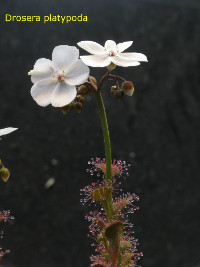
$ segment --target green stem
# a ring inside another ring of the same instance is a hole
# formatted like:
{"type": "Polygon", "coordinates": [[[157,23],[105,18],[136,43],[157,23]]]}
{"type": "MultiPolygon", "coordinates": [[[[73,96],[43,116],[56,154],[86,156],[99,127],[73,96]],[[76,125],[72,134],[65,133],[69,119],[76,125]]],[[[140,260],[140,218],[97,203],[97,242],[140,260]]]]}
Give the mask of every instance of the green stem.
{"type": "Polygon", "coordinates": [[[95,92],[96,96],[96,97],[99,109],[101,120],[102,127],[104,138],[105,149],[106,165],[106,172],[105,179],[107,182],[111,182],[112,178],[112,164],[111,147],[109,133],[108,126],[105,109],[102,97],[100,90],[99,90],[95,92]]]}
{"type": "MultiPolygon", "coordinates": [[[[107,72],[102,79],[95,93],[97,101],[101,119],[101,123],[103,132],[105,148],[106,165],[106,169],[105,180],[107,182],[112,186],[112,164],[111,147],[107,119],[104,105],[100,89],[103,83],[107,78],[111,72],[107,72]]],[[[109,240],[109,263],[111,267],[117,267],[117,262],[119,254],[120,241],[122,233],[122,230],[120,225],[120,230],[115,234],[114,232],[114,237],[109,240]]],[[[113,221],[114,217],[114,212],[112,196],[112,190],[110,190],[110,192],[103,205],[109,221],[113,221]]]]}

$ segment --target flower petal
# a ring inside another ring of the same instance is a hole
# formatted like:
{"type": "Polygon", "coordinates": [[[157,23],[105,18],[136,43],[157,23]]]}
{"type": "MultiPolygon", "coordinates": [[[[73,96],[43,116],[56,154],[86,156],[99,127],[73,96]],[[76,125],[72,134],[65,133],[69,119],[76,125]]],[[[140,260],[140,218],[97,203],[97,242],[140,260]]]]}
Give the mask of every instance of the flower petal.
{"type": "Polygon", "coordinates": [[[105,55],[106,53],[104,47],[97,43],[92,41],[82,41],[76,44],[78,45],[78,46],[90,53],[96,55],[105,55]]]}
{"type": "Polygon", "coordinates": [[[62,45],[55,47],[52,54],[52,61],[57,65],[59,69],[65,69],[73,63],[77,61],[79,57],[79,51],[76,47],[72,46],[65,45],[62,45]]]}
{"type": "Polygon", "coordinates": [[[77,90],[76,90],[75,86],[68,85],[67,83],[63,82],[59,82],[56,87],[51,97],[51,102],[52,106],[57,107],[62,107],[72,102],[75,98],[77,94],[77,90]]]}
{"type": "Polygon", "coordinates": [[[79,60],[72,64],[66,71],[65,78],[65,82],[70,85],[78,85],[83,83],[87,81],[89,74],[89,67],[85,64],[83,62],[80,58],[79,60]]]}
{"type": "Polygon", "coordinates": [[[80,57],[85,64],[92,67],[103,67],[108,66],[111,62],[111,61],[107,55],[103,56],[90,55],[88,56],[82,56],[80,57]]]}
{"type": "Polygon", "coordinates": [[[44,58],[41,58],[37,60],[34,66],[34,69],[29,72],[28,74],[31,75],[31,80],[34,84],[35,83],[43,79],[47,79],[52,77],[54,72],[54,66],[52,61],[48,59],[44,58]]]}
{"type": "Polygon", "coordinates": [[[146,56],[144,54],[140,53],[121,53],[117,55],[117,56],[126,60],[133,61],[143,61],[147,62],[148,61],[146,56]]]}
{"type": "Polygon", "coordinates": [[[122,52],[132,45],[133,41],[128,41],[124,42],[117,44],[118,52],[121,53],[122,52]]]}
{"type": "Polygon", "coordinates": [[[18,129],[19,128],[7,127],[9,128],[0,129],[0,136],[8,134],[18,129]]]}
{"type": "Polygon", "coordinates": [[[115,51],[116,49],[116,43],[112,40],[107,40],[105,43],[105,49],[109,51],[112,50],[110,51],[115,51]]]}
{"type": "Polygon", "coordinates": [[[55,79],[44,79],[46,80],[42,80],[34,84],[31,89],[31,94],[33,98],[37,103],[39,105],[44,107],[50,104],[51,102],[51,97],[52,93],[56,86],[56,82],[55,79]]]}
{"type": "Polygon", "coordinates": [[[118,65],[119,66],[125,67],[132,66],[136,66],[140,65],[140,63],[136,61],[132,61],[116,56],[112,56],[114,57],[110,57],[110,58],[114,64],[118,65]]]}

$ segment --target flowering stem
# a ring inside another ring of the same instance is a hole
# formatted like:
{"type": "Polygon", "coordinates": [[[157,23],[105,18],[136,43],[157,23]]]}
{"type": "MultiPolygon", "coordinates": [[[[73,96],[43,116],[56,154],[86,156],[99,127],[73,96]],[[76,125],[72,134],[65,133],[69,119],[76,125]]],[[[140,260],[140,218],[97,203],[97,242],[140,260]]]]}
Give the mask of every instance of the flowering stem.
{"type": "MultiPolygon", "coordinates": [[[[112,194],[112,190],[107,190],[109,191],[107,196],[104,201],[103,206],[108,219],[112,224],[111,226],[107,228],[105,234],[108,241],[109,241],[107,249],[109,252],[109,266],[112,267],[117,267],[117,264],[119,257],[120,241],[123,233],[123,229],[122,228],[123,224],[120,222],[115,223],[115,214],[113,204],[112,194]]],[[[101,88],[104,82],[104,81],[108,79],[110,74],[109,70],[103,77],[100,82],[95,93],[97,101],[101,119],[101,123],[104,137],[105,151],[106,162],[106,166],[105,181],[110,184],[112,189],[112,163],[111,148],[109,132],[107,120],[106,113],[101,93],[101,88]]],[[[117,83],[118,76],[114,77],[113,77],[116,81],[117,83]]]]}
{"type": "MultiPolygon", "coordinates": [[[[107,80],[110,74],[110,71],[107,71],[106,73],[102,78],[99,83],[98,90],[100,91],[103,84],[105,80],[107,80]]],[[[102,102],[103,102],[103,101],[102,100],[102,102]]]]}
{"type": "Polygon", "coordinates": [[[109,133],[108,125],[107,120],[105,109],[102,97],[100,90],[99,90],[95,92],[96,96],[96,97],[99,109],[101,120],[102,127],[104,138],[105,149],[106,163],[106,173],[105,180],[107,181],[111,181],[112,179],[112,164],[111,147],[109,133]]]}

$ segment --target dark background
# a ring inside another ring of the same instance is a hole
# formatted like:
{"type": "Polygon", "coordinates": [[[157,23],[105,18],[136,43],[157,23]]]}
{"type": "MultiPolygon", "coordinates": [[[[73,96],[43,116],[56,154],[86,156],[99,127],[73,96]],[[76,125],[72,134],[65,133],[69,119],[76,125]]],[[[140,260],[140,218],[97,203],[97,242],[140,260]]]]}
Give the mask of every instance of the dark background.
{"type": "MultiPolygon", "coordinates": [[[[91,240],[87,237],[88,223],[84,218],[89,209],[80,205],[79,190],[96,179],[85,172],[88,160],[94,156],[104,157],[103,140],[95,97],[89,98],[80,114],[73,112],[65,116],[57,109],[50,106],[45,108],[39,107],[33,100],[30,94],[31,82],[27,74],[37,59],[43,57],[50,58],[54,46],[62,44],[75,45],[80,40],[92,40],[103,44],[108,38],[120,42],[133,40],[134,44],[128,51],[145,53],[150,63],[143,63],[140,67],[118,68],[113,72],[134,82],[135,96],[125,98],[119,103],[110,96],[109,90],[111,83],[107,83],[103,93],[109,121],[113,157],[132,163],[129,179],[123,181],[123,190],[137,193],[140,197],[140,210],[130,217],[135,226],[136,236],[140,242],[139,250],[145,253],[140,265],[148,267],[200,267],[200,257],[199,190],[200,129],[199,125],[200,113],[200,91],[199,87],[200,55],[199,43],[200,35],[200,3],[196,0],[169,1],[155,0],[98,1],[84,0],[71,1],[65,0],[56,1],[50,0],[11,0],[0,2],[0,128],[11,126],[18,127],[18,131],[6,137],[0,144],[2,162],[11,170],[11,177],[6,184],[0,181],[0,210],[10,209],[15,218],[13,224],[0,223],[4,233],[4,239],[0,241],[4,249],[9,249],[13,252],[3,258],[2,266],[49,266],[69,266],[82,267],[89,266],[89,256],[94,252],[90,246],[91,240]],[[81,15],[88,15],[88,22],[76,22],[67,24],[35,22],[4,22],[5,13],[16,15],[81,15]],[[46,181],[53,176],[56,181],[53,187],[47,190],[44,186],[46,181]]],[[[91,74],[99,78],[106,70],[98,68],[91,68],[91,74]]]]}

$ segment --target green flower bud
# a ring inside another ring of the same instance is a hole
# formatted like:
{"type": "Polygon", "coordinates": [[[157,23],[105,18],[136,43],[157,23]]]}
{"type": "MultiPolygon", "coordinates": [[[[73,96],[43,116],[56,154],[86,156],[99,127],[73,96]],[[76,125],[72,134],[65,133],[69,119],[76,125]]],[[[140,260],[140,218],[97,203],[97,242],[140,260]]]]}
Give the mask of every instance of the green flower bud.
{"type": "Polygon", "coordinates": [[[81,95],[77,95],[76,98],[77,101],[81,101],[80,100],[82,96],[81,95]]]}
{"type": "Polygon", "coordinates": [[[10,175],[10,173],[8,169],[3,167],[3,168],[0,169],[0,177],[4,182],[8,182],[7,181],[10,175]]]}
{"type": "Polygon", "coordinates": [[[60,108],[60,110],[61,110],[63,114],[67,114],[71,109],[72,105],[72,103],[69,104],[65,106],[60,108]]]}
{"type": "Polygon", "coordinates": [[[112,86],[111,89],[111,91],[110,92],[113,97],[114,95],[114,94],[117,89],[117,87],[116,86],[112,86]]]}
{"type": "Polygon", "coordinates": [[[82,108],[82,103],[78,102],[74,102],[76,103],[73,103],[73,110],[77,111],[79,114],[82,108]]]}
{"type": "Polygon", "coordinates": [[[97,82],[95,77],[91,76],[90,77],[91,79],[96,86],[97,84],[97,82]]]}
{"type": "Polygon", "coordinates": [[[89,92],[89,90],[87,86],[86,85],[82,85],[78,88],[77,93],[77,94],[83,96],[87,96],[87,95],[89,92]]]}
{"type": "Polygon", "coordinates": [[[123,98],[124,94],[125,93],[121,90],[116,90],[113,95],[116,100],[121,100],[123,98]]]}
{"type": "Polygon", "coordinates": [[[79,102],[84,103],[85,101],[85,97],[81,97],[79,100],[79,102]]]}
{"type": "Polygon", "coordinates": [[[128,96],[132,96],[134,91],[134,87],[132,83],[133,82],[128,81],[124,81],[126,82],[123,82],[121,88],[125,95],[126,94],[128,96]]]}
{"type": "Polygon", "coordinates": [[[82,95],[77,95],[76,100],[77,98],[77,102],[79,102],[84,103],[85,101],[85,97],[80,96],[82,95]]]}

